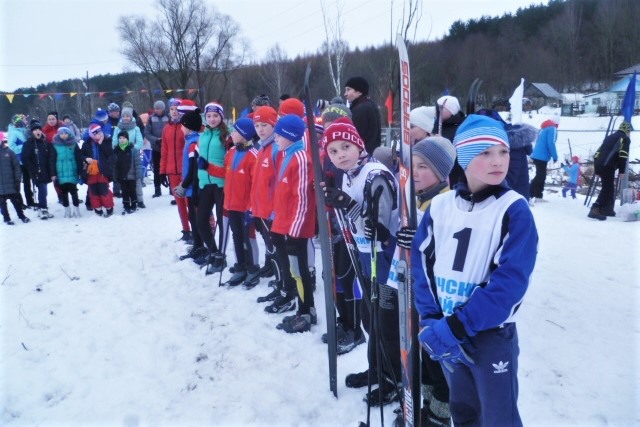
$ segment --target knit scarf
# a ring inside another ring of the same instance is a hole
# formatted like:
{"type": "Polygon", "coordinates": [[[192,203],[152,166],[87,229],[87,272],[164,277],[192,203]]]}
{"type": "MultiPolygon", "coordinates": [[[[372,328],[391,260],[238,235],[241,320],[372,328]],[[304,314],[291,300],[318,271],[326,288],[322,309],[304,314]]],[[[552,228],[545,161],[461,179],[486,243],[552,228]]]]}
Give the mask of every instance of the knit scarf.
{"type": "Polygon", "coordinates": [[[118,124],[118,127],[119,129],[128,131],[133,129],[136,127],[136,123],[133,119],[131,122],[127,123],[126,123],[121,120],[118,124]]]}

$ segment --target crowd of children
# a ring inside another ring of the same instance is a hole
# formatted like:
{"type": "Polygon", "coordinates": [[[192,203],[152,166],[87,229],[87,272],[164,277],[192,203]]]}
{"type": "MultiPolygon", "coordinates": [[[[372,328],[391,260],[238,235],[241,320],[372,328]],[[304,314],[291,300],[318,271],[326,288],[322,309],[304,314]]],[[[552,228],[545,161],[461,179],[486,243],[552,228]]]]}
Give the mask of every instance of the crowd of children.
{"type": "MultiPolygon", "coordinates": [[[[461,121],[458,100],[450,96],[435,107],[420,107],[411,112],[415,205],[420,222],[418,229],[400,228],[400,196],[397,157],[389,148],[378,148],[372,156],[351,119],[348,105],[324,102],[320,121],[308,125],[302,102],[294,97],[284,100],[276,111],[265,96],[256,97],[253,113],[227,127],[223,106],[213,101],[201,109],[191,100],[170,99],[166,121],[161,111],[153,125],[158,158],[158,183],[171,188],[181,224],[183,239],[191,244],[180,260],[192,260],[211,273],[232,272],[226,286],[253,289],[263,277],[273,277],[269,293],[257,299],[271,315],[296,310],[276,325],[287,333],[307,332],[316,324],[314,239],[317,225],[310,132],[318,132],[324,176],[321,186],[333,224],[338,351],[341,355],[366,342],[362,327],[369,334],[366,369],[346,376],[346,386],[357,388],[377,383],[378,388],[365,395],[365,402],[374,407],[401,399],[401,380],[398,287],[395,272],[399,246],[411,249],[416,307],[420,317],[419,339],[423,347],[422,366],[423,425],[467,424],[472,425],[521,425],[517,409],[517,337],[514,316],[523,299],[536,258],[537,232],[526,199],[506,185],[510,143],[505,123],[484,115],[472,115],[461,121]],[[231,238],[236,264],[227,266],[226,249],[231,238]],[[263,265],[256,241],[256,231],[264,241],[263,265]],[[456,185],[450,192],[450,175],[457,164],[456,185]],[[447,129],[453,140],[437,135],[437,129],[447,129]],[[495,369],[505,370],[506,374],[493,378],[495,369]],[[345,244],[347,240],[355,242],[355,252],[345,244]],[[382,376],[372,375],[380,365],[382,376]]],[[[144,173],[141,163],[145,137],[130,108],[124,108],[117,119],[118,105],[108,105],[107,111],[99,109],[79,148],[76,132],[63,124],[46,135],[38,121],[31,121],[28,132],[15,131],[10,140],[17,149],[12,151],[5,142],[0,150],[2,213],[6,223],[11,223],[5,202],[10,199],[22,221],[27,222],[19,192],[20,181],[28,178],[36,184],[40,218],[50,218],[47,208],[47,184],[55,181],[66,216],[80,216],[77,184],[87,184],[89,205],[97,215],[110,216],[114,211],[114,195],[110,182],[117,183],[125,214],[143,207],[141,187],[144,173]]],[[[24,130],[26,117],[14,117],[13,127],[24,130]]]]}

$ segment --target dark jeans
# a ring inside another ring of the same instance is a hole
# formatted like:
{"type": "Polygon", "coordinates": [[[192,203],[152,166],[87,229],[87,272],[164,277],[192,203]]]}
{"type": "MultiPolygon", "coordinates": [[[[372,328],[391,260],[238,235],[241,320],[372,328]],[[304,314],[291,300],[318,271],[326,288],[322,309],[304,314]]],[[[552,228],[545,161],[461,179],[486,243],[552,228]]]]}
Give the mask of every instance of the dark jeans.
{"type": "Polygon", "coordinates": [[[598,171],[597,174],[600,178],[601,184],[601,189],[597,199],[594,205],[603,208],[609,208],[613,209],[615,201],[615,169],[606,168],[598,171]]]}
{"type": "Polygon", "coordinates": [[[68,183],[64,183],[59,186],[61,190],[60,199],[64,207],[69,207],[69,195],[71,195],[73,206],[79,206],[78,190],[76,184],[68,183]]]}
{"type": "Polygon", "coordinates": [[[534,159],[533,161],[536,169],[536,173],[530,184],[530,197],[534,198],[543,198],[543,194],[547,173],[547,161],[543,161],[534,159]]]}
{"type": "Polygon", "coordinates": [[[199,196],[198,207],[196,215],[197,221],[197,229],[204,243],[211,252],[218,252],[218,247],[222,248],[224,235],[223,216],[223,205],[224,197],[223,188],[213,184],[209,184],[199,191],[199,196]],[[215,238],[209,220],[211,214],[214,207],[215,207],[216,224],[219,232],[219,245],[216,245],[215,238]]]}
{"type": "Polygon", "coordinates": [[[235,252],[237,262],[241,267],[246,269],[255,266],[252,250],[249,239],[249,224],[246,223],[246,213],[237,211],[228,211],[229,226],[232,233],[235,252]]]}
{"type": "Polygon", "coordinates": [[[5,222],[11,221],[7,205],[7,200],[11,201],[17,214],[20,219],[24,218],[25,216],[23,212],[21,196],[18,192],[13,194],[5,195],[0,196],[0,210],[5,222]]]}
{"type": "Polygon", "coordinates": [[[20,165],[21,170],[22,172],[22,176],[24,192],[26,201],[26,204],[23,203],[23,206],[35,206],[32,187],[31,179],[29,171],[24,165],[20,165]]]}
{"type": "Polygon", "coordinates": [[[197,213],[198,209],[194,201],[194,197],[187,197],[188,201],[188,219],[192,230],[193,246],[196,248],[203,247],[204,243],[202,238],[199,233],[197,227],[197,213]]]}
{"type": "Polygon", "coordinates": [[[37,183],[36,186],[37,188],[38,206],[41,209],[47,209],[47,189],[48,183],[37,183]]]}
{"type": "Polygon", "coordinates": [[[124,209],[136,209],[138,200],[136,188],[137,184],[137,180],[120,180],[119,183],[121,188],[123,205],[124,209]]]}
{"type": "Polygon", "coordinates": [[[152,163],[153,171],[154,179],[153,177],[154,183],[154,187],[158,189],[161,185],[160,170],[161,152],[159,151],[154,151],[156,150],[152,151],[152,163]]]}

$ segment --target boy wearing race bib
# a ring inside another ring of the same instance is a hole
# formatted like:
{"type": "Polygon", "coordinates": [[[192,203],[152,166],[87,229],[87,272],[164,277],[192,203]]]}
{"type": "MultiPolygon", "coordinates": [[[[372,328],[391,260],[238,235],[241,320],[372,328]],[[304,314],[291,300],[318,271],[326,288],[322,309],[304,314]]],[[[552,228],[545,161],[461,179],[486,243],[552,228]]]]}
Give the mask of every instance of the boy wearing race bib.
{"type": "Polygon", "coordinates": [[[465,172],[464,178],[455,186],[455,190],[435,197],[421,222],[412,245],[412,270],[414,277],[415,304],[420,316],[419,340],[431,358],[441,362],[450,390],[450,411],[454,425],[496,426],[522,426],[517,406],[518,385],[517,374],[519,347],[514,317],[523,299],[536,261],[538,236],[534,221],[526,200],[504,183],[509,164],[509,141],[503,126],[495,120],[484,116],[470,115],[460,127],[454,139],[458,162],[465,172]]]}

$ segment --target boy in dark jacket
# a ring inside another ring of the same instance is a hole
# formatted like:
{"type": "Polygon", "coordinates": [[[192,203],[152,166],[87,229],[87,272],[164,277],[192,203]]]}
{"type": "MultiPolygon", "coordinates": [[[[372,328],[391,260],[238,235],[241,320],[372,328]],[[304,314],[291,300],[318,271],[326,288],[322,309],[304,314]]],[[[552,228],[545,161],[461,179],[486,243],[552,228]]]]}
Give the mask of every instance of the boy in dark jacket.
{"type": "Polygon", "coordinates": [[[24,215],[22,207],[22,200],[19,191],[22,175],[17,155],[12,150],[8,148],[8,143],[4,135],[0,131],[0,208],[5,224],[10,225],[15,225],[11,219],[7,207],[7,200],[10,200],[14,207],[19,218],[26,224],[30,220],[24,215]]]}
{"type": "Polygon", "coordinates": [[[47,187],[51,180],[52,175],[50,171],[50,158],[49,160],[51,145],[46,141],[41,124],[37,121],[32,121],[30,125],[31,135],[27,140],[24,145],[22,153],[22,159],[23,163],[29,171],[33,181],[36,185],[37,189],[39,217],[44,220],[54,217],[48,212],[47,203],[47,187]]]}
{"type": "Polygon", "coordinates": [[[121,188],[123,205],[124,210],[122,214],[130,214],[136,211],[137,203],[136,182],[141,178],[140,159],[140,153],[129,140],[129,136],[127,130],[121,130],[118,135],[118,145],[114,148],[113,163],[113,181],[119,183],[121,188]]]}

